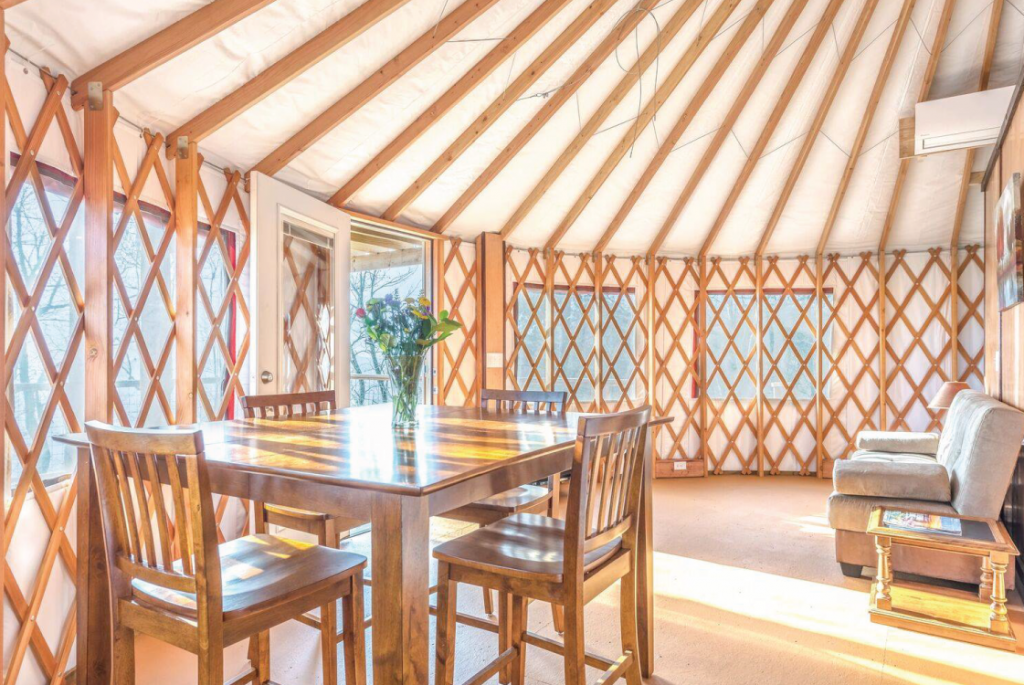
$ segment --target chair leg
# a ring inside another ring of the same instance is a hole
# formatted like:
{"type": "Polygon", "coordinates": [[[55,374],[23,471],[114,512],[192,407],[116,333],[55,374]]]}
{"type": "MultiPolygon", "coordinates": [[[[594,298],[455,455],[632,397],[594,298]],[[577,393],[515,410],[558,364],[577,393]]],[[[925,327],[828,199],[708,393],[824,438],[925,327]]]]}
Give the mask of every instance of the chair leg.
{"type": "Polygon", "coordinates": [[[320,607],[320,625],[323,672],[323,685],[337,685],[338,666],[337,659],[337,601],[332,601],[320,607]]]}
{"type": "Polygon", "coordinates": [[[559,605],[553,604],[551,605],[553,620],[553,627],[558,634],[564,634],[564,609],[559,605]]]}
{"type": "Polygon", "coordinates": [[[270,681],[269,652],[269,632],[263,632],[253,635],[250,639],[249,649],[248,653],[251,665],[256,673],[256,685],[264,685],[270,681]]]}
{"type": "Polygon", "coordinates": [[[527,627],[529,599],[517,596],[512,599],[512,610],[510,635],[511,647],[517,651],[511,666],[511,685],[525,685],[526,643],[522,640],[527,627]]]}
{"type": "Polygon", "coordinates": [[[439,561],[438,570],[437,613],[435,649],[436,654],[435,685],[452,685],[454,681],[456,626],[457,583],[450,581],[449,564],[439,561]]]}
{"type": "Polygon", "coordinates": [[[135,664],[134,631],[122,627],[114,629],[113,664],[112,682],[116,685],[135,685],[135,664]]]}
{"type": "Polygon", "coordinates": [[[198,685],[223,685],[224,679],[223,654],[223,648],[222,645],[218,647],[201,648],[198,657],[198,685]]]}
{"type": "MultiPolygon", "coordinates": [[[[499,654],[504,652],[510,648],[512,644],[512,616],[513,596],[505,592],[498,592],[498,620],[499,642],[498,650],[499,654]]],[[[499,673],[499,683],[502,685],[508,685],[511,681],[512,673],[512,669],[511,665],[506,665],[499,673]]]]}
{"type": "Polygon", "coordinates": [[[365,641],[363,573],[352,575],[350,593],[343,600],[343,619],[345,666],[345,685],[366,685],[366,664],[365,641]]]}
{"type": "Polygon", "coordinates": [[[487,616],[493,616],[495,612],[494,610],[492,593],[490,589],[486,588],[482,588],[484,608],[484,611],[487,616]]]}
{"type": "Polygon", "coordinates": [[[623,653],[628,652],[632,654],[633,659],[625,674],[627,685],[641,685],[641,673],[639,659],[640,653],[639,649],[637,599],[637,589],[636,568],[635,563],[633,568],[620,582],[620,615],[621,637],[623,653]]]}
{"type": "Polygon", "coordinates": [[[575,599],[571,599],[565,607],[564,655],[565,685],[585,685],[586,681],[585,664],[585,650],[582,596],[575,599]]]}

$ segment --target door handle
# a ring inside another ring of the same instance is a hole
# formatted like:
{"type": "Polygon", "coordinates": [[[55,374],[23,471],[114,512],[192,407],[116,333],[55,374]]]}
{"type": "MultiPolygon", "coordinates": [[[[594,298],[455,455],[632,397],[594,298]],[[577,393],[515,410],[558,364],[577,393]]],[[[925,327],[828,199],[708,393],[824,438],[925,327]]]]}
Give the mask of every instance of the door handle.
{"type": "Polygon", "coordinates": [[[271,383],[274,379],[273,374],[269,371],[264,370],[261,375],[261,380],[264,384],[271,383]]]}

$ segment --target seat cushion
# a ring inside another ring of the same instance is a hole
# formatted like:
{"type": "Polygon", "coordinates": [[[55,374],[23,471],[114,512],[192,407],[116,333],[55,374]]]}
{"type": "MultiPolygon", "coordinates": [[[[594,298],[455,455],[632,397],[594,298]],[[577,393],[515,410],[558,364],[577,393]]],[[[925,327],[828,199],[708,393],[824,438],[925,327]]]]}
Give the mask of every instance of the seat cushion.
{"type": "Polygon", "coordinates": [[[914,499],[944,502],[949,502],[951,498],[949,474],[944,466],[934,461],[929,463],[881,461],[869,459],[841,460],[836,462],[833,473],[833,482],[836,493],[859,496],[914,499]]]}
{"type": "MultiPolygon", "coordinates": [[[[561,582],[564,567],[565,521],[535,514],[516,514],[497,523],[481,528],[461,537],[441,544],[433,552],[438,560],[508,576],[555,582],[561,582]]],[[[614,555],[621,547],[621,540],[616,540],[585,555],[584,562],[585,570],[591,570],[614,555]]]]}
{"type": "Polygon", "coordinates": [[[919,454],[934,456],[937,452],[940,440],[939,434],[933,433],[922,433],[906,431],[860,431],[856,438],[856,447],[860,450],[868,450],[886,452],[919,454]]]}
{"type": "Polygon", "coordinates": [[[912,453],[899,453],[874,450],[856,450],[849,458],[849,460],[856,461],[870,461],[892,463],[937,463],[934,456],[912,453]]]}
{"type": "MultiPolygon", "coordinates": [[[[302,595],[304,590],[315,591],[327,583],[338,583],[366,567],[367,558],[361,555],[269,535],[251,535],[219,545],[222,575],[224,620],[229,620],[238,615],[267,608],[281,601],[282,597],[302,595]]],[[[139,602],[188,617],[195,617],[197,612],[195,594],[169,590],[135,578],[132,584],[134,598],[139,602]]],[[[178,571],[182,569],[180,560],[173,565],[178,571]]]]}
{"type": "Polygon", "coordinates": [[[926,513],[947,514],[955,514],[953,507],[947,503],[898,498],[867,497],[841,494],[835,491],[828,499],[827,514],[830,525],[834,529],[863,533],[867,530],[868,520],[873,509],[878,506],[903,507],[926,513]]]}

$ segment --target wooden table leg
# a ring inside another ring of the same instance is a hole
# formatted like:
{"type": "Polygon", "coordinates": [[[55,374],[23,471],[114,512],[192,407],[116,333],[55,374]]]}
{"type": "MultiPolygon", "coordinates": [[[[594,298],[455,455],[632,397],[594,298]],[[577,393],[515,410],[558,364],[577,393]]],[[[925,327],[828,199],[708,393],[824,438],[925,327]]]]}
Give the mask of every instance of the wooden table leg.
{"type": "Polygon", "coordinates": [[[981,580],[979,586],[979,600],[986,602],[991,601],[993,577],[993,573],[990,558],[987,556],[982,559],[982,567],[981,580]]]}
{"type": "Polygon", "coordinates": [[[892,576],[891,557],[891,538],[883,536],[876,536],[876,550],[878,555],[876,583],[875,588],[875,605],[877,609],[892,610],[891,589],[892,576]]]}
{"type": "Polygon", "coordinates": [[[992,553],[990,560],[992,571],[992,588],[989,623],[990,631],[1007,636],[1010,632],[1010,625],[1008,619],[1006,605],[1006,595],[1005,576],[1009,559],[1005,553],[992,553]]]}
{"type": "Polygon", "coordinates": [[[103,544],[98,495],[92,474],[88,448],[78,448],[77,537],[77,644],[77,684],[82,685],[108,685],[111,681],[112,648],[110,602],[106,559],[103,544]]]}
{"type": "Polygon", "coordinates": [[[371,507],[372,560],[373,676],[375,685],[419,685],[429,682],[429,517],[426,498],[409,497],[377,492],[373,497],[371,507]]]}
{"type": "Polygon", "coordinates": [[[653,560],[654,556],[653,541],[653,485],[652,478],[653,464],[650,440],[648,440],[645,458],[638,539],[637,562],[637,601],[640,670],[644,678],[650,678],[654,671],[654,645],[655,631],[653,560]]]}

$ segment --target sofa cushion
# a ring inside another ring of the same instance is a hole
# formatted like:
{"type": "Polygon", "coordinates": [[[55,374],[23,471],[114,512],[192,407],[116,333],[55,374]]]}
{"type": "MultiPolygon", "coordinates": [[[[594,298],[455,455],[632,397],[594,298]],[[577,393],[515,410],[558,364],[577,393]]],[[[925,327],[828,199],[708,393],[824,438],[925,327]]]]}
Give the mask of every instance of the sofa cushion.
{"type": "Polygon", "coordinates": [[[964,515],[991,518],[999,516],[1024,435],[1024,413],[980,392],[966,390],[957,394],[950,408],[937,456],[938,461],[946,466],[950,473],[952,504],[958,512],[964,515]]]}
{"type": "Polygon", "coordinates": [[[910,453],[900,453],[871,450],[857,450],[849,457],[848,461],[867,461],[891,463],[907,463],[936,464],[938,463],[934,457],[929,455],[910,453]]]}
{"type": "Polygon", "coordinates": [[[834,491],[847,495],[924,500],[948,503],[951,499],[949,475],[945,467],[937,462],[924,463],[918,462],[888,462],[863,459],[859,460],[843,460],[836,463],[833,472],[834,491]]]}
{"type": "Polygon", "coordinates": [[[950,504],[909,499],[853,496],[834,492],[828,499],[827,514],[830,525],[834,529],[864,533],[867,529],[868,520],[872,510],[877,506],[902,507],[926,513],[945,514],[953,514],[957,513],[950,504]]]}
{"type": "Polygon", "coordinates": [[[933,433],[920,433],[905,431],[860,431],[856,438],[856,446],[858,450],[864,450],[899,453],[907,453],[927,455],[935,455],[939,447],[940,435],[933,433]]]}

